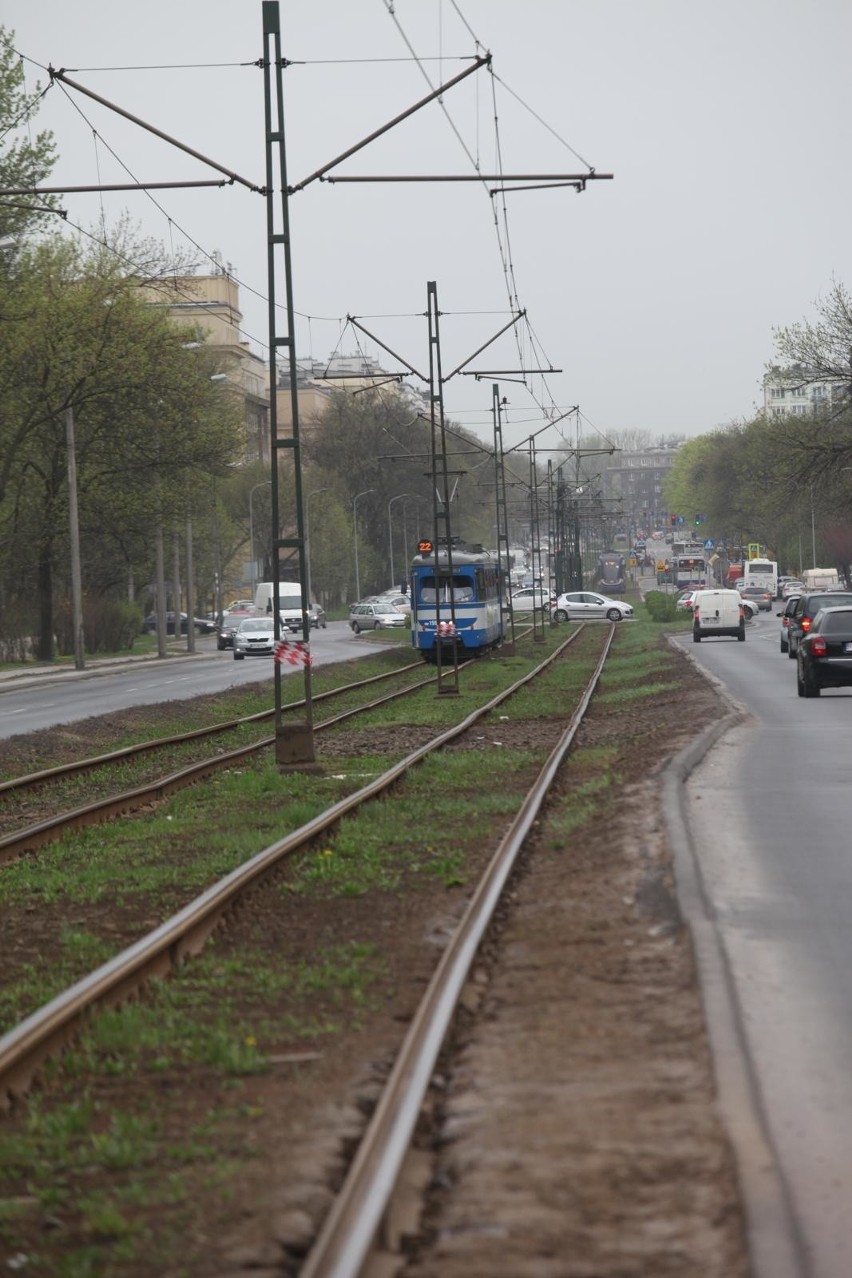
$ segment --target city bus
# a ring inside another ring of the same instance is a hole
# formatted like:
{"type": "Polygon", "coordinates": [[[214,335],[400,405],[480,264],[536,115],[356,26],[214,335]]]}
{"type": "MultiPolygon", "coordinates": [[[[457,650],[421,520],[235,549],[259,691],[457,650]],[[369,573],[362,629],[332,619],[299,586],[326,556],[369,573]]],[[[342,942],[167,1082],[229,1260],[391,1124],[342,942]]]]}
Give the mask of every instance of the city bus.
{"type": "Polygon", "coordinates": [[[745,561],[743,574],[744,586],[756,586],[768,591],[773,600],[778,594],[778,563],[761,557],[745,561]]]}
{"type": "Polygon", "coordinates": [[[701,555],[680,555],[674,561],[675,568],[674,583],[678,590],[704,588],[707,584],[707,567],[705,558],[701,555]]]}

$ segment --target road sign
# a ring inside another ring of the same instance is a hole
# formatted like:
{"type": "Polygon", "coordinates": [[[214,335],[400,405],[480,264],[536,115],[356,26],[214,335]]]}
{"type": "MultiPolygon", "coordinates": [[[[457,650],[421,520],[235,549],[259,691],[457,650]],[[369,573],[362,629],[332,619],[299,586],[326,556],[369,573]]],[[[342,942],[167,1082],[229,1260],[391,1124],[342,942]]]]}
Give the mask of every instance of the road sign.
{"type": "Polygon", "coordinates": [[[706,539],[703,544],[705,550],[710,550],[715,548],[715,539],[706,539]]]}

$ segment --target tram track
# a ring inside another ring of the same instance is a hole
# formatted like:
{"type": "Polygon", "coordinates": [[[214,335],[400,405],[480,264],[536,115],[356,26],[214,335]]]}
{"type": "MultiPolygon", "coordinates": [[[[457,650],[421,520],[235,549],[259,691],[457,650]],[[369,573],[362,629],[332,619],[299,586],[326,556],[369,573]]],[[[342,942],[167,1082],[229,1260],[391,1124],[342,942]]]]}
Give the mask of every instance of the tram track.
{"type": "Polygon", "coordinates": [[[376,1266],[390,1259],[380,1237],[380,1228],[399,1189],[401,1174],[442,1045],[445,1040],[478,949],[491,922],[519,854],[538,817],[556,775],[570,749],[594,693],[611,648],[615,627],[611,625],[601,655],[564,732],[545,761],[476,887],[459,925],[448,943],[401,1046],[390,1075],[342,1187],[301,1272],[302,1278],[359,1278],[369,1260],[376,1266]]]}
{"type": "MultiPolygon", "coordinates": [[[[21,812],[6,811],[0,822],[9,831],[0,836],[0,866],[58,840],[69,830],[80,829],[135,812],[217,772],[232,767],[274,745],[275,738],[264,734],[249,743],[197,759],[182,768],[156,775],[123,791],[105,794],[84,804],[54,811],[22,826],[20,822],[21,812]]],[[[167,754],[187,745],[233,735],[246,728],[266,725],[276,712],[272,709],[172,735],[140,742],[103,754],[81,759],[0,782],[0,799],[15,800],[59,786],[69,778],[89,777],[98,772],[132,764],[158,751],[167,754]]],[[[366,713],[393,700],[413,694],[435,680],[431,674],[393,692],[344,711],[314,726],[318,733],[359,714],[366,713]]],[[[311,699],[314,705],[362,691],[374,684],[424,669],[422,661],[317,694],[311,699]]],[[[303,699],[286,704],[285,713],[304,707],[303,699]]],[[[23,812],[32,811],[34,804],[24,805],[23,812]]],[[[45,799],[37,804],[44,808],[45,799]]]]}
{"type": "MultiPolygon", "coordinates": [[[[251,843],[234,844],[230,834],[270,803],[263,827],[269,841],[293,802],[305,821],[358,777],[375,781],[405,741],[409,750],[526,669],[534,680],[356,812],[256,877],[203,949],[168,980],[128,983],[85,1014],[30,1102],[13,1105],[0,1126],[0,1163],[6,1226],[0,1256],[68,1272],[82,1265],[131,1278],[254,1271],[291,1275],[336,1271],[312,1256],[337,1208],[335,1202],[385,1092],[444,950],[467,921],[466,911],[529,787],[579,706],[606,631],[590,625],[538,680],[530,669],[543,654],[481,666],[460,700],[429,697],[334,732],[317,750],[328,766],[324,777],[277,777],[269,764],[249,767],[170,802],[159,819],[69,841],[67,864],[43,898],[25,859],[19,864],[1,954],[34,963],[24,983],[8,977],[2,1024],[7,1027],[75,982],[95,979],[118,948],[121,920],[155,927],[214,879],[203,846],[208,831],[220,830],[221,875],[250,855],[251,843]],[[166,838],[177,891],[162,890],[155,843],[166,838]],[[99,877],[116,854],[157,874],[99,877]],[[69,925],[68,943],[50,932],[69,925]]],[[[688,935],[671,902],[671,852],[659,823],[656,770],[720,709],[684,659],[642,622],[621,628],[566,765],[559,769],[480,942],[434,1066],[420,1066],[429,1083],[409,1153],[397,1132],[402,1174],[366,1247],[363,1273],[415,1272],[444,1277],[571,1267],[615,1275],[628,1252],[637,1275],[687,1271],[718,1278],[746,1275],[736,1175],[721,1132],[688,935]]]]}
{"type": "Polygon", "coordinates": [[[549,668],[584,631],[581,626],[534,668],[464,718],[413,751],[374,780],[327,808],[324,812],[245,861],[162,924],[39,1009],[0,1038],[0,1097],[14,1098],[26,1093],[40,1065],[74,1037],[81,1023],[97,1009],[123,1002],[152,978],[169,974],[186,956],[197,953],[235,902],[285,859],[305,848],[371,800],[383,795],[423,759],[467,733],[479,721],[549,668]]]}

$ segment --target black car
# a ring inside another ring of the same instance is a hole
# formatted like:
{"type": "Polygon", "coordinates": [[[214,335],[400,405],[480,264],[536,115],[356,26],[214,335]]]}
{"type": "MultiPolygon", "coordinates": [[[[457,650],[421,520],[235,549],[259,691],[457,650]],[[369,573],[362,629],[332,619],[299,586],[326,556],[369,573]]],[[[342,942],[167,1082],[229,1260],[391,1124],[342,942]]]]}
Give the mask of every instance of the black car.
{"type": "Polygon", "coordinates": [[[800,697],[810,698],[819,696],[823,687],[841,687],[852,686],[852,600],[849,606],[823,608],[814,616],[809,631],[800,639],[797,655],[797,690],[800,697]]]}
{"type": "Polygon", "coordinates": [[[311,628],[326,628],[327,623],[325,610],[318,603],[312,603],[308,611],[311,628]]]}
{"type": "MultiPolygon", "coordinates": [[[[215,621],[205,618],[195,617],[194,622],[195,633],[206,634],[213,633],[216,629],[215,621]]],[[[143,632],[151,634],[157,633],[157,617],[156,613],[150,613],[143,622],[143,632]]],[[[173,636],[175,632],[175,616],[173,611],[168,611],[166,615],[166,633],[173,636]]],[[[180,615],[180,634],[187,635],[188,617],[183,611],[180,615]]]]}
{"type": "Polygon", "coordinates": [[[234,635],[239,625],[246,617],[258,615],[253,606],[246,605],[242,607],[236,607],[224,613],[221,623],[217,629],[217,647],[220,651],[229,648],[234,649],[234,635]]]}
{"type": "Polygon", "coordinates": [[[852,591],[819,591],[802,593],[796,602],[796,606],[789,616],[789,623],[787,627],[788,655],[789,659],[795,659],[800,639],[809,632],[814,618],[821,609],[837,606],[852,606],[852,591]]]}

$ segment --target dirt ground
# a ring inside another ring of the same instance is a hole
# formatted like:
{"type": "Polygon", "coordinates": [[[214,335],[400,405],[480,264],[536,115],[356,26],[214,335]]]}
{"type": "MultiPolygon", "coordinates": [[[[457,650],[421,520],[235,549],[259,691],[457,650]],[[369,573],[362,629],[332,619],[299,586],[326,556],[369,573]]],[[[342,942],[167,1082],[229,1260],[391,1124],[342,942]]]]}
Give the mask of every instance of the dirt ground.
{"type": "MultiPolygon", "coordinates": [[[[441,1278],[509,1275],[516,1278],[746,1278],[748,1267],[734,1164],[715,1109],[714,1083],[689,937],[679,914],[659,803],[658,767],[725,709],[694,667],[662,640],[668,668],[648,681],[660,690],[617,708],[593,708],[577,744],[617,749],[605,812],[566,835],[565,818],[582,804],[589,778],[571,765],[521,865],[481,955],[433,1089],[433,1122],[422,1141],[429,1168],[425,1209],[399,1260],[406,1273],[441,1278]]],[[[356,1013],[310,995],[311,1017],[336,1019],[338,1033],[289,1035],[283,1005],[280,1041],[271,1048],[269,1072],[240,1079],[237,1103],[211,1072],[106,1081],[98,1098],[102,1113],[110,1111],[110,1091],[141,1115],[157,1112],[168,1125],[173,1146],[185,1141],[213,1111],[232,1115],[218,1130],[216,1159],[233,1155],[235,1174],[208,1184],[203,1157],[187,1160],[193,1203],[136,1209],[136,1225],[150,1232],[152,1251],[144,1261],[119,1250],[113,1237],[90,1237],[94,1274],[199,1278],[295,1274],[338,1185],[441,947],[467,902],[465,888],[417,884],[415,890],[265,908],[260,920],[283,964],[348,937],[379,943],[378,997],[356,1013]]],[[[0,1264],[28,1254],[30,1273],[72,1273],[61,1260],[84,1241],[75,1204],[48,1212],[35,1198],[24,1233],[0,1234],[0,1264]]],[[[219,941],[223,956],[238,950],[258,921],[237,915],[219,941]]],[[[87,1171],[87,1189],[115,1180],[116,1173],[94,1166],[87,1171]]],[[[488,849],[470,849],[470,865],[484,860],[488,849]]],[[[500,723],[501,739],[511,744],[512,725],[500,723]]]]}

